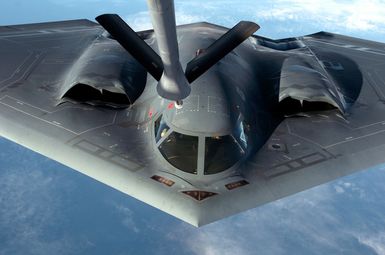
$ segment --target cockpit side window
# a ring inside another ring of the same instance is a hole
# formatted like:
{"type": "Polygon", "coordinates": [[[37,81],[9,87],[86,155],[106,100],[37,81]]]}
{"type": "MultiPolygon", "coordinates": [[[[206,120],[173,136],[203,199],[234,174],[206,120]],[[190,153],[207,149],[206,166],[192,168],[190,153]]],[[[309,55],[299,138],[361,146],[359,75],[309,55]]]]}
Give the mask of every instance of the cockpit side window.
{"type": "Polygon", "coordinates": [[[232,135],[228,135],[226,136],[206,137],[205,144],[205,149],[204,174],[206,175],[215,174],[226,170],[231,167],[240,160],[245,153],[244,149],[242,147],[232,135]]]}
{"type": "Polygon", "coordinates": [[[162,116],[160,116],[155,122],[155,126],[154,124],[155,130],[155,134],[156,142],[158,143],[160,139],[164,137],[170,128],[168,126],[162,118],[162,116]]]}
{"type": "Polygon", "coordinates": [[[234,133],[234,137],[237,138],[238,143],[241,145],[244,150],[247,148],[247,136],[244,131],[244,127],[243,122],[239,122],[235,129],[234,133]]]}
{"type": "Polygon", "coordinates": [[[198,144],[198,137],[181,134],[176,132],[172,132],[159,146],[159,150],[166,160],[172,165],[182,171],[192,174],[197,174],[197,166],[198,144]]]}

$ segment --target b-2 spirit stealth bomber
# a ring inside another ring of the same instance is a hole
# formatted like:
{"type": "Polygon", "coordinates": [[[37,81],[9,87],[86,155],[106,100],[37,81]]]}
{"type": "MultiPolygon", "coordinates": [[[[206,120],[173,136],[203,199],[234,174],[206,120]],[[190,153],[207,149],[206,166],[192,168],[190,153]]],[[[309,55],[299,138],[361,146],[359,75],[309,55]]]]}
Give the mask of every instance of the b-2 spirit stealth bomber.
{"type": "Polygon", "coordinates": [[[273,40],[253,34],[259,27],[256,23],[242,21],[231,29],[207,23],[198,23],[176,26],[173,0],[148,0],[154,30],[134,32],[117,14],[105,14],[96,18],[98,24],[87,20],[79,20],[0,27],[0,135],[68,166],[103,183],[196,226],[200,226],[381,163],[385,162],[385,44],[324,32],[301,37],[273,40]]]}

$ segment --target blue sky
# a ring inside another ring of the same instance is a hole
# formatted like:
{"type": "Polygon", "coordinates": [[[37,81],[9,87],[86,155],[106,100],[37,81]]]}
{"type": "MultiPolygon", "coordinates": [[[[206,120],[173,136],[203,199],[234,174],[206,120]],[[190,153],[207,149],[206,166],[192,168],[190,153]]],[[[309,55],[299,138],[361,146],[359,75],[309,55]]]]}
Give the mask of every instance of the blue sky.
{"type": "MultiPolygon", "coordinates": [[[[167,254],[171,253],[188,254],[385,254],[385,203],[383,197],[385,190],[385,166],[378,166],[371,169],[234,216],[198,229],[184,223],[55,162],[23,148],[4,139],[0,139],[0,254],[167,254]]],[[[278,38],[307,34],[325,30],[385,42],[385,1],[339,1],[325,0],[321,1],[289,0],[268,1],[191,0],[176,1],[177,20],[179,24],[205,20],[227,26],[232,26],[241,19],[254,21],[261,25],[260,35],[278,38]]],[[[92,19],[101,13],[110,12],[118,13],[136,29],[145,29],[151,27],[144,0],[38,0],[34,1],[14,0],[0,2],[0,25],[82,18],[92,19]]]]}

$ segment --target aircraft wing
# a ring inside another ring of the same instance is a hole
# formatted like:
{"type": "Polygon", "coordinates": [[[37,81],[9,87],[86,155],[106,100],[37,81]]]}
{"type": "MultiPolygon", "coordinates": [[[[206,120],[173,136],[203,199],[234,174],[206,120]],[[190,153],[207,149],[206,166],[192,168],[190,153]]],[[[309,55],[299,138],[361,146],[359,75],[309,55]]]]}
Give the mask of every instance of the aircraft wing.
{"type": "Polygon", "coordinates": [[[385,44],[324,32],[320,32],[312,35],[296,38],[296,42],[310,55],[332,76],[334,81],[344,83],[351,87],[356,86],[359,93],[351,97],[357,97],[355,102],[345,114],[338,109],[315,112],[306,112],[302,114],[287,117],[277,128],[261,150],[244,166],[245,177],[251,184],[244,186],[243,191],[246,195],[242,199],[235,196],[229,201],[233,201],[234,208],[243,203],[254,204],[249,208],[293,194],[317,185],[331,181],[341,177],[385,162],[385,44]],[[349,68],[354,68],[357,72],[349,72],[349,68]]]}
{"type": "MultiPolygon", "coordinates": [[[[192,184],[165,171],[165,166],[159,164],[159,152],[155,151],[153,119],[159,117],[160,100],[156,92],[157,81],[100,26],[87,20],[70,21],[0,27],[0,135],[6,138],[74,169],[88,176],[196,226],[200,225],[201,203],[180,191],[195,189],[192,184]]],[[[151,46],[155,46],[151,30],[137,33],[151,46]]]]}
{"type": "MultiPolygon", "coordinates": [[[[148,75],[142,66],[96,24],[85,20],[0,27],[0,135],[68,166],[80,172],[196,226],[203,225],[222,218],[295,193],[371,166],[385,162],[385,45],[358,39],[326,33],[320,33],[294,39],[301,49],[282,49],[277,46],[268,45],[269,41],[259,37],[254,37],[257,50],[281,52],[285,56],[300,54],[312,57],[338,82],[339,72],[344,72],[349,64],[354,63],[360,74],[354,79],[361,79],[355,103],[351,107],[348,98],[335,105],[337,109],[290,116],[283,120],[262,148],[243,164],[240,175],[225,178],[209,186],[210,192],[201,192],[202,185],[189,182],[169,171],[165,171],[165,165],[159,164],[159,151],[155,151],[153,121],[161,114],[157,111],[164,102],[156,99],[156,81],[148,75]],[[326,59],[325,50],[337,53],[340,58],[326,59]]],[[[204,22],[193,25],[180,27],[186,29],[203,27],[218,37],[227,30],[204,22]]],[[[149,30],[138,34],[152,47],[154,41],[149,30]]]]}
{"type": "MultiPolygon", "coordinates": [[[[86,20],[70,21],[0,27],[0,135],[39,153],[55,160],[127,194],[164,210],[189,222],[194,222],[194,209],[182,216],[184,208],[193,207],[195,202],[169,189],[165,189],[162,184],[151,179],[156,168],[152,169],[150,164],[154,154],[145,137],[149,131],[148,122],[152,114],[151,105],[145,106],[138,102],[139,108],[132,107],[126,108],[132,98],[122,100],[121,84],[135,99],[138,87],[142,91],[146,80],[146,74],[137,62],[116,42],[103,36],[104,29],[97,24],[86,20]],[[77,98],[65,95],[73,93],[83,97],[88,104],[71,103],[77,98]],[[124,77],[119,77],[122,70],[128,75],[128,80],[124,77]],[[103,103],[113,107],[95,107],[103,103]],[[96,93],[102,91],[107,93],[104,97],[96,93]],[[152,171],[143,171],[146,167],[152,171]],[[88,97],[93,93],[96,97],[88,97]]],[[[155,85],[147,89],[155,91],[155,85]]]]}

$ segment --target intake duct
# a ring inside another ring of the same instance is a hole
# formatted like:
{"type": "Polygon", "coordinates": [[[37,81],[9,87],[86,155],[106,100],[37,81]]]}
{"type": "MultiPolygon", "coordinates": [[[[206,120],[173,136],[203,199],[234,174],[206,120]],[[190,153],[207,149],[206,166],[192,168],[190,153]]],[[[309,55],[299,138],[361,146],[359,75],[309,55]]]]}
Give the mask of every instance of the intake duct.
{"type": "Polygon", "coordinates": [[[288,57],[283,63],[280,78],[280,85],[279,102],[281,111],[286,115],[291,115],[302,112],[316,112],[329,110],[337,108],[342,114],[345,114],[357,99],[360,93],[363,81],[362,74],[357,64],[350,59],[337,53],[329,52],[324,52],[320,50],[313,50],[314,54],[316,54],[318,61],[305,57],[288,57]]]}
{"type": "Polygon", "coordinates": [[[60,93],[60,103],[68,101],[93,105],[117,108],[124,108],[133,104],[142,93],[145,87],[147,73],[143,67],[131,56],[125,51],[113,40],[106,38],[102,38],[98,41],[93,43],[80,57],[67,74],[64,85],[60,93]]]}

